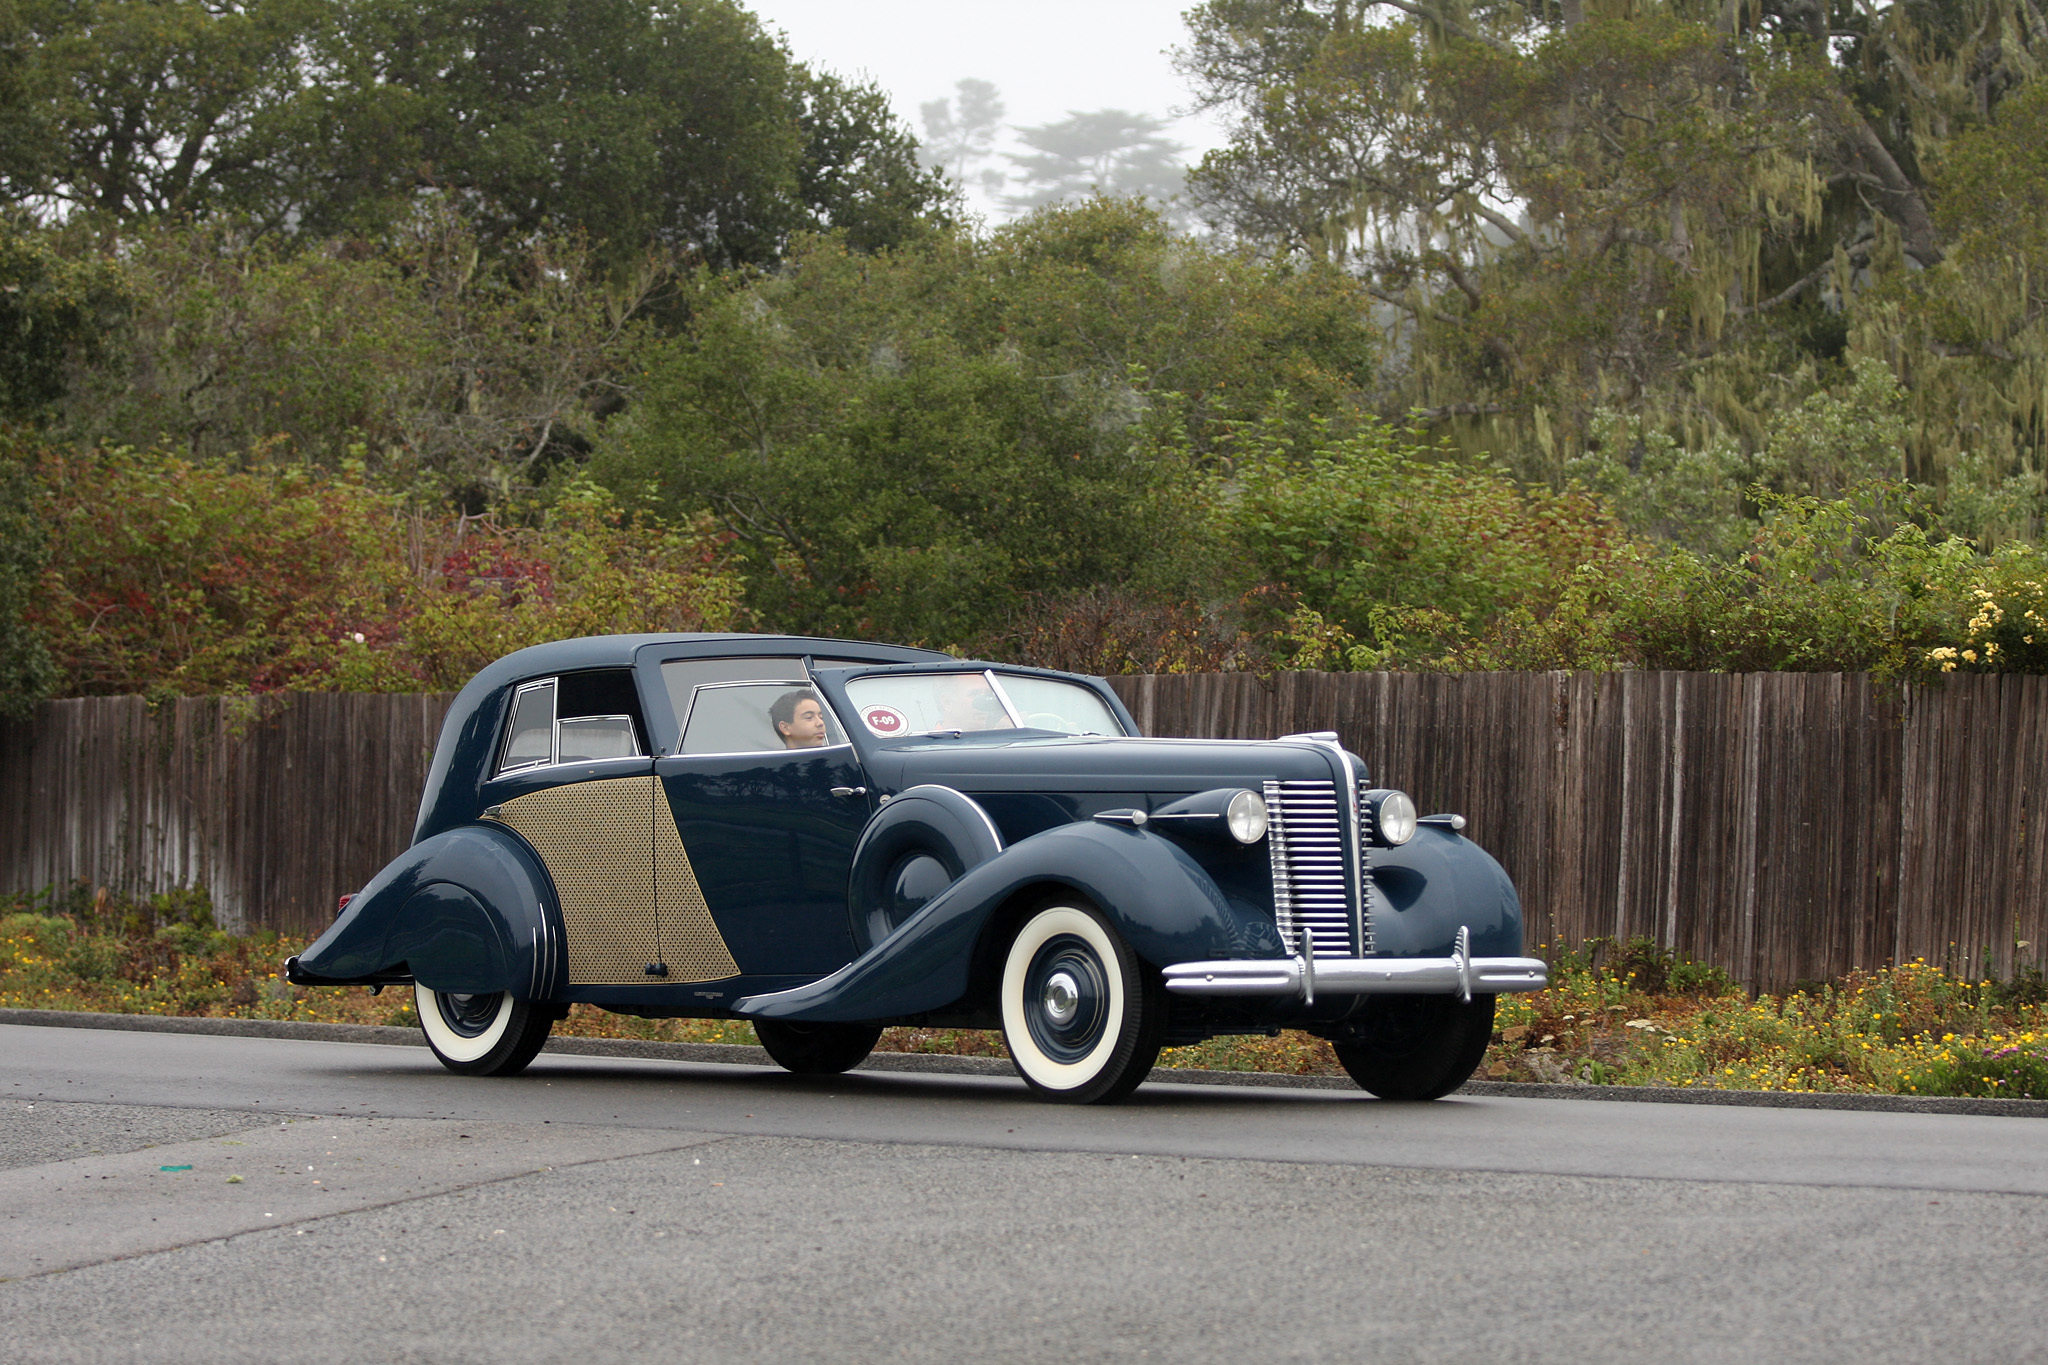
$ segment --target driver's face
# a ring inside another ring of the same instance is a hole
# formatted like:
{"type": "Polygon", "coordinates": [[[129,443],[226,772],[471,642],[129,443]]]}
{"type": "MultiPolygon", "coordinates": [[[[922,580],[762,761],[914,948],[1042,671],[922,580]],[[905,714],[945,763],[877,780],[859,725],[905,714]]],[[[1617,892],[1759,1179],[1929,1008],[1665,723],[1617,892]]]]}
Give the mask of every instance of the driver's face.
{"type": "Polygon", "coordinates": [[[778,725],[786,747],[793,749],[825,746],[827,738],[827,727],[821,707],[816,701],[806,700],[797,704],[792,721],[778,725]]]}
{"type": "Polygon", "coordinates": [[[937,698],[942,720],[941,728],[974,731],[990,728],[995,724],[986,708],[991,701],[985,679],[979,674],[949,675],[942,679],[937,698]]]}

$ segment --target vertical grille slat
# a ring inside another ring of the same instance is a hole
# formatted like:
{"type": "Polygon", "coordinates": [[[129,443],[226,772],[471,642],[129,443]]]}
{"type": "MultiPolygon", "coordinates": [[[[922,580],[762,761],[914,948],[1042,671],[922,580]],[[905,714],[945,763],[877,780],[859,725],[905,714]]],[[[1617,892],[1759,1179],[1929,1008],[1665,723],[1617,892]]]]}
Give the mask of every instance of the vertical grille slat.
{"type": "Polygon", "coordinates": [[[1376,907],[1371,868],[1374,830],[1372,811],[1364,799],[1369,787],[1365,779],[1357,782],[1360,853],[1363,905],[1360,919],[1364,940],[1360,948],[1360,955],[1371,955],[1374,950],[1373,926],[1376,907]]]}

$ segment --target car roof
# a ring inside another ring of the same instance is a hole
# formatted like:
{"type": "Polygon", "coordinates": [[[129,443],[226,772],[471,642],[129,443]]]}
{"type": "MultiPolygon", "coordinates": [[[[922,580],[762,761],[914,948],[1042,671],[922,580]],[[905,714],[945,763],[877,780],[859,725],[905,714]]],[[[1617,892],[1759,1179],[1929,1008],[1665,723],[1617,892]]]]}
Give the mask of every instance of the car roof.
{"type": "Polygon", "coordinates": [[[464,690],[485,693],[524,678],[596,668],[632,666],[639,651],[651,647],[676,647],[678,657],[713,653],[738,646],[747,654],[787,652],[810,655],[838,648],[898,656],[898,661],[939,662],[951,657],[940,652],[907,647],[827,638],[746,633],[676,633],[668,634],[622,634],[582,637],[534,645],[504,656],[482,669],[464,690]]]}

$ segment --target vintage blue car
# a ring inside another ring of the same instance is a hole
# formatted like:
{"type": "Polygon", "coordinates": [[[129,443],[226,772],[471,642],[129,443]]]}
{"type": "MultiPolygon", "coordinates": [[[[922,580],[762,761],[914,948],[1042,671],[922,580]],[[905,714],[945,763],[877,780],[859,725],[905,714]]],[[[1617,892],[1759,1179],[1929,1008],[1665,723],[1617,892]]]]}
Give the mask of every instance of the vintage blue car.
{"type": "Polygon", "coordinates": [[[1511,881],[1450,815],[1418,818],[1407,795],[1371,786],[1363,761],[1326,732],[1262,742],[1146,739],[1102,680],[881,645],[771,635],[598,636],[523,649],[487,667],[456,697],[439,738],[411,847],[350,899],[330,929],[285,967],[298,985],[411,984],[428,1044],[452,1071],[505,1076],[525,1068],[573,1001],[640,1016],[748,1019],[775,1061],[795,1073],[843,1072],[866,1057],[888,1024],[1001,1029],[1023,1082],[1041,1099],[1114,1101],[1143,1081],[1161,1049],[1222,1034],[1301,1029],[1325,1038],[1361,1087],[1385,1099],[1435,1099],[1471,1076],[1491,1036],[1496,993],[1543,989],[1546,964],[1522,955],[1523,916],[1511,881]]]}

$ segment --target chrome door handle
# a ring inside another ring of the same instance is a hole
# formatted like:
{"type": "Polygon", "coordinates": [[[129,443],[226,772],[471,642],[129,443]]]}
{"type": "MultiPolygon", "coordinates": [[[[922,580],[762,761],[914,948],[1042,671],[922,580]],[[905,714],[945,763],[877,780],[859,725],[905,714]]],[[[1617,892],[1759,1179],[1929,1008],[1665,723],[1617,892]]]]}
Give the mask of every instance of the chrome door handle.
{"type": "Polygon", "coordinates": [[[841,798],[848,798],[866,795],[867,789],[864,785],[855,787],[834,787],[830,789],[830,795],[841,798]]]}

